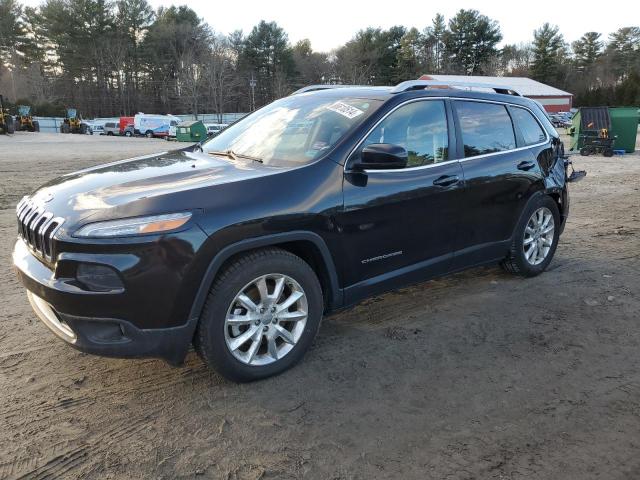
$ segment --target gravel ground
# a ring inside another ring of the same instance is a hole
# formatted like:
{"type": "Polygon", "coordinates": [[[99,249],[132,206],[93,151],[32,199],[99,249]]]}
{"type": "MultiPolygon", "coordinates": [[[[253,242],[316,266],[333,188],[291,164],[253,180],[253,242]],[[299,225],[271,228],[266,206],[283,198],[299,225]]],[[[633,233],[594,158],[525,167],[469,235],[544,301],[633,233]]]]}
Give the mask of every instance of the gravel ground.
{"type": "Polygon", "coordinates": [[[165,141],[28,133],[0,138],[0,220],[2,308],[0,312],[0,478],[174,479],[181,478],[262,479],[271,478],[356,479],[387,478],[482,479],[625,479],[640,478],[640,156],[576,158],[577,167],[588,170],[587,178],[571,187],[571,217],[548,272],[529,280],[507,275],[496,268],[477,269],[375,298],[325,320],[315,345],[300,365],[279,377],[247,385],[235,385],[206,370],[193,353],[182,368],[172,368],[160,361],[107,359],[82,354],[61,343],[36,319],[11,269],[10,253],[15,237],[14,206],[21,196],[55,175],[106,161],[167,149],[165,141]]]}

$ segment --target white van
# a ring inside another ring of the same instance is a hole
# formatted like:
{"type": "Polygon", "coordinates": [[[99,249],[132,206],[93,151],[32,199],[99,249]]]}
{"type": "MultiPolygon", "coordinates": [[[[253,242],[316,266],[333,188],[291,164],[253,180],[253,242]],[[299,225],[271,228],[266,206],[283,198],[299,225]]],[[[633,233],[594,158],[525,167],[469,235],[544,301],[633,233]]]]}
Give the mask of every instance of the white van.
{"type": "Polygon", "coordinates": [[[218,134],[223,130],[228,127],[228,124],[209,123],[205,124],[205,125],[207,129],[207,135],[210,136],[214,136],[218,134]]]}
{"type": "Polygon", "coordinates": [[[134,130],[136,134],[144,135],[149,138],[160,137],[165,137],[169,135],[169,130],[171,126],[175,126],[182,121],[181,119],[172,115],[157,115],[140,113],[135,115],[134,120],[134,130]]]}

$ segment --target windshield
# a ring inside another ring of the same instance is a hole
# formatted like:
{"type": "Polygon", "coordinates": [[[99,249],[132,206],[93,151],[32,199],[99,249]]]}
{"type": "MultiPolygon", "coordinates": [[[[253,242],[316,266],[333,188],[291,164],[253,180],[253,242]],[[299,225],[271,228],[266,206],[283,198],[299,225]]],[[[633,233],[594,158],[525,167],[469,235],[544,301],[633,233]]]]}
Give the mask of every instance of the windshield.
{"type": "Polygon", "coordinates": [[[296,95],[281,99],[270,104],[239,121],[203,144],[203,151],[207,153],[232,153],[233,156],[250,158],[268,165],[283,166],[295,166],[309,163],[320,157],[339,141],[351,129],[377,109],[382,102],[378,100],[347,97],[342,98],[312,95],[296,95]]]}

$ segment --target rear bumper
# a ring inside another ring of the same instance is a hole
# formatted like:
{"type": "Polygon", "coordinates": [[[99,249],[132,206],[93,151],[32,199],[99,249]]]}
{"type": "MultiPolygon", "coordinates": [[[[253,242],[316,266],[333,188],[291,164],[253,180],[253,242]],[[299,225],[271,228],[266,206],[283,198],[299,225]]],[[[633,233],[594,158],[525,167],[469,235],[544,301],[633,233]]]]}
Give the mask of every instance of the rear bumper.
{"type": "MultiPolygon", "coordinates": [[[[20,238],[14,247],[13,256],[14,267],[19,279],[26,289],[29,301],[35,313],[54,334],[71,346],[83,352],[110,357],[131,358],[148,357],[161,358],[174,365],[180,364],[184,359],[191,344],[197,318],[184,321],[178,325],[161,325],[157,328],[146,328],[142,325],[152,323],[153,318],[140,318],[140,311],[122,307],[129,304],[125,292],[111,293],[85,291],[75,285],[72,279],[58,277],[58,266],[55,273],[36,258],[20,238]]],[[[148,312],[153,312],[154,294],[137,299],[148,312]]]]}

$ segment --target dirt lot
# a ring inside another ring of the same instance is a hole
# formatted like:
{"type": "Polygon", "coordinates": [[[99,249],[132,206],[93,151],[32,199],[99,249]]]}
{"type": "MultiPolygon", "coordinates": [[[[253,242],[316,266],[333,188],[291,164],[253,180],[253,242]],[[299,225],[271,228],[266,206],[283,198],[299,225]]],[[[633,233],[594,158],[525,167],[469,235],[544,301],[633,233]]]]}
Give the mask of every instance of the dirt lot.
{"type": "Polygon", "coordinates": [[[234,385],[207,371],[193,353],[183,369],[175,369],[155,360],[127,361],[83,355],[60,342],[35,317],[10,267],[10,253],[14,240],[14,206],[21,196],[57,174],[106,161],[167,148],[164,141],[37,134],[0,138],[0,227],[1,257],[0,364],[0,478],[88,478],[92,479],[185,478],[261,479],[272,478],[364,479],[376,478],[495,479],[623,479],[640,478],[640,156],[576,158],[578,167],[588,169],[588,178],[571,187],[572,214],[549,272],[528,281],[507,275],[496,268],[479,269],[375,298],[325,321],[315,345],[300,366],[279,377],[248,385],[234,385]]]}

